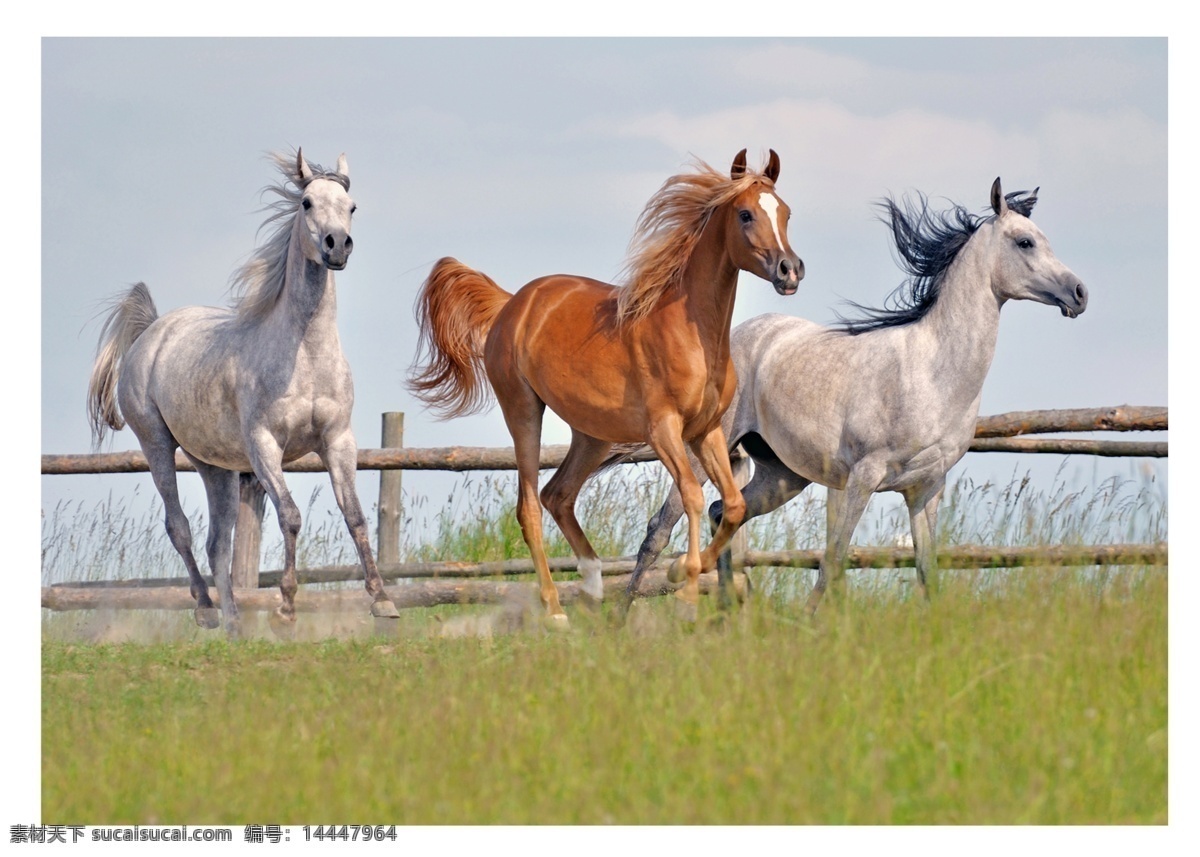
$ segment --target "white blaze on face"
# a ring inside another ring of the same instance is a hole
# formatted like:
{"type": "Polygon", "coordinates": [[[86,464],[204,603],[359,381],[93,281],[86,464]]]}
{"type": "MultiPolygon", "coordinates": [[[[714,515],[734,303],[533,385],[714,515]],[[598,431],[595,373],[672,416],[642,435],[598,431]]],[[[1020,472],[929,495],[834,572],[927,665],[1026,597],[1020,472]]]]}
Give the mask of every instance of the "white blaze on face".
{"type": "Polygon", "coordinates": [[[770,220],[780,251],[784,250],[782,239],[778,223],[778,215],[779,201],[775,195],[771,193],[764,192],[760,194],[759,200],[759,204],[770,220]]]}

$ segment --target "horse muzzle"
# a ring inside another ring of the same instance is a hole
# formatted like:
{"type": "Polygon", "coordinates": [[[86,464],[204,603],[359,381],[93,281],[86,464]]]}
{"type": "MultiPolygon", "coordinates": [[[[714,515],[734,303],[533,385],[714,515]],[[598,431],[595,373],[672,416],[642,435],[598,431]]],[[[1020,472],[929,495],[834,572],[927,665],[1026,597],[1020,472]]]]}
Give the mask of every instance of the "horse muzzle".
{"type": "Polygon", "coordinates": [[[1076,283],[1073,287],[1069,287],[1065,294],[1058,297],[1055,301],[1064,317],[1075,318],[1082,314],[1086,309],[1088,301],[1088,293],[1086,287],[1081,283],[1076,283]]]}
{"type": "Polygon", "coordinates": [[[342,271],[346,266],[350,255],[353,249],[353,241],[348,234],[336,239],[334,235],[328,234],[321,243],[320,254],[324,265],[332,271],[342,271]]]}
{"type": "Polygon", "coordinates": [[[797,292],[800,280],[804,277],[805,272],[804,263],[797,257],[793,256],[781,259],[776,266],[771,279],[772,284],[778,294],[789,297],[797,292]]]}

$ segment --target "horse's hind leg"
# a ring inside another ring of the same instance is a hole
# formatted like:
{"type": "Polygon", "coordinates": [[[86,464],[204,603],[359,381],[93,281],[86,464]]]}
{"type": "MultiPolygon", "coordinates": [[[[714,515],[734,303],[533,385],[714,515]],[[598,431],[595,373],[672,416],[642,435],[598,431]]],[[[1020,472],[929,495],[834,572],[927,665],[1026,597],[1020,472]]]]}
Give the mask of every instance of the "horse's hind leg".
{"type": "MultiPolygon", "coordinates": [[[[741,444],[754,462],[754,474],[750,481],[741,491],[746,508],[743,526],[754,518],[767,514],[781,507],[804,490],[812,482],[789,469],[758,434],[750,434],[740,440],[741,444]]],[[[719,602],[723,607],[731,604],[729,591],[733,581],[732,551],[725,549],[718,560],[719,602]]],[[[709,508],[709,516],[714,525],[719,524],[723,516],[723,504],[719,499],[709,508]]],[[[749,463],[743,459],[741,467],[749,463]]]]}
{"type": "MultiPolygon", "coordinates": [[[[668,543],[673,529],[685,512],[682,496],[677,486],[673,484],[662,506],[649,522],[646,535],[638,550],[635,566],[628,585],[621,598],[616,601],[615,612],[623,616],[628,610],[637,593],[640,582],[645,573],[655,562],[668,543]]],[[[693,473],[699,481],[706,479],[702,473],[696,476],[694,468],[693,473]]]]}
{"type": "Polygon", "coordinates": [[[220,626],[219,616],[193,554],[190,524],[182,508],[179,498],[174,454],[177,445],[163,424],[159,437],[146,439],[141,432],[137,432],[153,479],[164,505],[166,530],[173,546],[183,561],[188,572],[191,593],[197,604],[194,613],[195,622],[202,627],[210,629],[220,626]]]}
{"type": "MultiPolygon", "coordinates": [[[[736,590],[734,579],[733,554],[732,538],[730,543],[719,555],[717,561],[718,586],[717,595],[718,608],[726,612],[742,600],[735,596],[736,590]]],[[[743,501],[748,503],[745,496],[746,484],[746,475],[750,470],[750,458],[743,454],[734,455],[731,449],[730,461],[735,483],[741,486],[743,501]]],[[[716,533],[724,517],[724,502],[718,498],[709,508],[710,533],[716,533]]],[[[743,527],[746,522],[747,518],[743,520],[743,527]]]]}
{"type": "MultiPolygon", "coordinates": [[[[630,596],[636,595],[638,585],[643,574],[653,565],[667,545],[674,527],[685,514],[685,510],[682,496],[677,486],[672,484],[668,495],[659,511],[652,517],[647,527],[647,534],[638,550],[636,566],[628,586],[628,592],[630,596]]],[[[698,476],[698,482],[703,483],[698,476]]]]}
{"type": "Polygon", "coordinates": [[[518,473],[518,498],[516,515],[538,576],[540,596],[546,612],[547,625],[552,629],[565,631],[569,626],[569,621],[561,606],[545,553],[542,530],[542,518],[537,486],[540,469],[540,436],[545,405],[522,380],[504,379],[504,384],[497,383],[498,378],[491,378],[508,428],[513,439],[518,473]]]}
{"type": "Polygon", "coordinates": [[[357,495],[355,479],[357,472],[357,447],[352,434],[348,429],[327,446],[322,456],[329,473],[335,497],[356,547],[364,572],[366,591],[372,596],[371,613],[377,618],[399,618],[399,614],[394,604],[387,595],[370,546],[367,523],[357,495]]]}
{"type": "Polygon", "coordinates": [[[595,609],[603,599],[603,589],[600,560],[579,524],[573,508],[584,481],[602,464],[613,444],[573,431],[571,443],[565,459],[540,493],[541,502],[551,513],[580,562],[580,573],[583,579],[579,597],[582,605],[595,609]]]}
{"type": "Polygon", "coordinates": [[[220,604],[227,634],[231,639],[241,636],[241,624],[238,610],[234,597],[231,578],[232,536],[237,517],[240,498],[239,475],[234,472],[211,466],[189,455],[204,483],[208,500],[210,521],[206,547],[210,568],[220,595],[220,604]]]}

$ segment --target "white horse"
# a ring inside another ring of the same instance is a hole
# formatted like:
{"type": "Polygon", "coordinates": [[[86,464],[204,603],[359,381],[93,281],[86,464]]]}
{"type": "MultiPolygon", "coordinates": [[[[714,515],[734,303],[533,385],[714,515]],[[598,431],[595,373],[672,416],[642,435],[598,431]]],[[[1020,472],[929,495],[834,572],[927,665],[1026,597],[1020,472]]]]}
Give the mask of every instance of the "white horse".
{"type": "MultiPolygon", "coordinates": [[[[780,507],[813,482],[829,487],[826,551],[807,608],[815,611],[830,579],[842,578],[852,534],[873,492],[901,492],[907,505],[915,550],[919,593],[927,599],[926,576],[935,566],[936,515],[949,469],[963,457],[974,437],[982,386],[994,356],[1002,305],[1009,300],[1028,300],[1059,307],[1064,316],[1074,318],[1086,310],[1088,292],[1078,277],[1055,257],[1044,234],[1029,219],[1038,192],[1003,195],[998,177],[991,188],[992,217],[978,218],[959,205],[944,213],[931,213],[923,196],[901,207],[889,198],[881,204],[909,280],[892,295],[893,309],[872,309],[855,305],[866,317],[827,328],[800,318],[772,314],[755,317],[732,330],[731,351],[738,378],[737,392],[722,421],[731,451],[739,444],[754,463],[754,475],[743,491],[746,521],[780,507]]],[[[642,574],[661,553],[683,508],[674,489],[649,526],[624,602],[633,597],[642,574]]],[[[723,602],[727,600],[732,571],[728,551],[719,563],[723,602]]],[[[723,516],[719,500],[708,511],[714,526],[723,516]]]]}
{"type": "Polygon", "coordinates": [[[281,465],[315,450],[329,471],[335,497],[359,552],[375,617],[399,617],[385,591],[370,548],[366,522],[355,489],[357,448],[350,424],[354,384],[337,335],[334,271],[344,269],[353,246],[349,230],[354,209],[344,154],[332,172],[308,164],[299,149],[294,156],[272,155],[285,180],[266,189],[280,197],[269,205],[275,230],[232,279],[239,295],[234,308],[185,307],[159,317],[146,285],[139,283],[114,302],[101,334],[88,392],[88,413],[95,445],[127,422],[137,436],[165,506],[167,534],[188,569],[198,625],[215,629],[220,621],[192,552],[190,528],[178,497],[174,454],[178,447],[196,467],[205,485],[210,514],[207,552],[228,634],[237,637],[241,629],[230,578],[231,542],[239,500],[239,472],[255,472],[275,507],[284,539],[285,567],[280,587],[284,603],[269,617],[276,632],[287,634],[295,625],[295,545],[302,517],[285,484],[281,465]]]}

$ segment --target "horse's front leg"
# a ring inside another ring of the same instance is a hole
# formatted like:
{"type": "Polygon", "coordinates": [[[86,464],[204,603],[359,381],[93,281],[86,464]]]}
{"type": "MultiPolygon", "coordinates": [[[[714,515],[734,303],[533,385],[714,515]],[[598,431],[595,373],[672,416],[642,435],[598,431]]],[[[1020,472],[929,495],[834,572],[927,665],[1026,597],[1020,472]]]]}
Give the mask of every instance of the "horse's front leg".
{"type": "Polygon", "coordinates": [[[927,602],[929,601],[928,580],[936,570],[936,531],[937,511],[943,492],[945,483],[944,477],[933,484],[921,485],[904,495],[909,512],[911,529],[915,551],[918,594],[927,602]]]}
{"type": "Polygon", "coordinates": [[[746,511],[745,501],[734,477],[725,435],[720,424],[697,442],[693,442],[692,448],[705,472],[720,494],[721,512],[718,524],[710,542],[701,557],[702,566],[705,571],[715,567],[722,552],[744,520],[746,511]]]}
{"type": "Polygon", "coordinates": [[[818,571],[817,580],[807,602],[806,608],[809,615],[814,615],[825,591],[831,580],[838,591],[842,589],[847,561],[849,545],[858,522],[865,511],[871,497],[881,483],[885,472],[882,467],[876,468],[861,462],[851,473],[843,490],[829,490],[827,498],[827,541],[825,554],[818,571]]]}
{"type": "Polygon", "coordinates": [[[356,488],[357,460],[357,446],[351,430],[347,429],[326,444],[320,455],[329,473],[335,498],[344,518],[360,558],[364,571],[366,590],[372,596],[371,613],[377,618],[400,618],[397,609],[386,593],[381,576],[377,568],[369,539],[367,523],[358,498],[356,488]]]}
{"type": "Polygon", "coordinates": [[[698,614],[699,590],[699,576],[702,570],[701,552],[699,548],[700,526],[704,503],[703,490],[690,465],[682,435],[682,420],[678,414],[672,414],[651,425],[648,441],[670,474],[679,491],[688,521],[688,546],[686,554],[675,560],[668,572],[668,581],[675,583],[684,580],[684,586],[675,594],[680,600],[680,614],[685,621],[694,622],[698,614]]]}
{"type": "Polygon", "coordinates": [[[275,508],[284,544],[284,567],[280,586],[282,605],[268,616],[273,632],[282,636],[290,636],[296,620],[294,600],[298,587],[295,563],[296,543],[302,521],[301,514],[288,489],[282,471],[282,449],[273,435],[264,429],[250,434],[248,451],[253,470],[275,508]]]}

